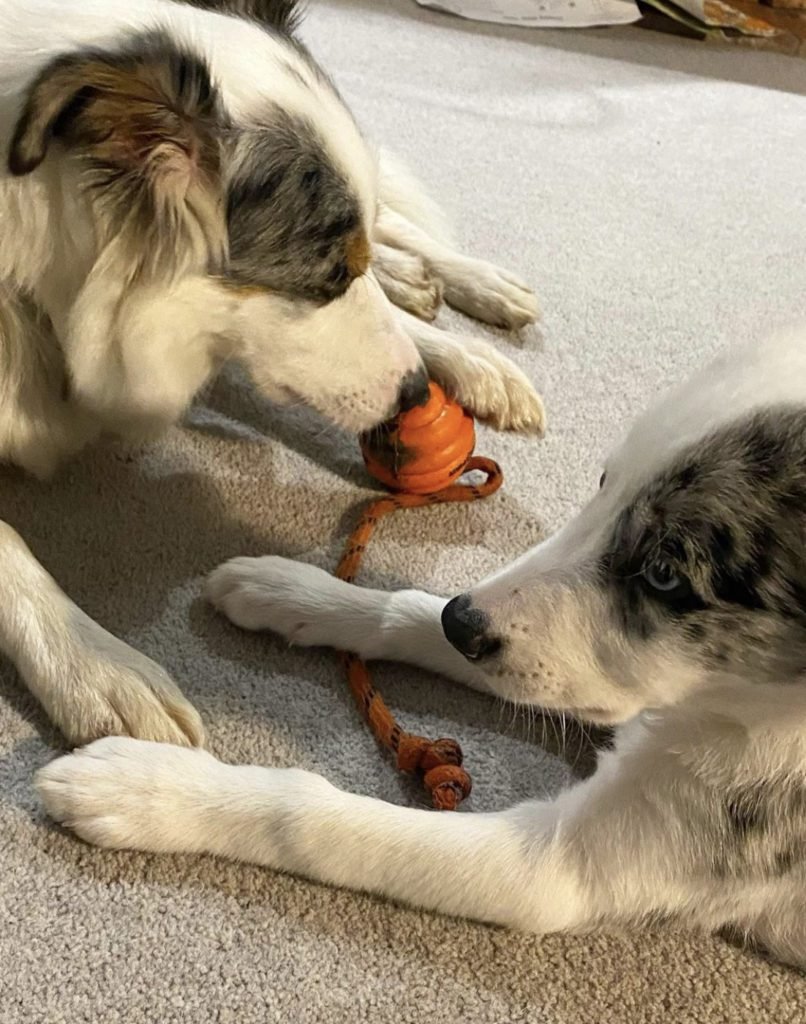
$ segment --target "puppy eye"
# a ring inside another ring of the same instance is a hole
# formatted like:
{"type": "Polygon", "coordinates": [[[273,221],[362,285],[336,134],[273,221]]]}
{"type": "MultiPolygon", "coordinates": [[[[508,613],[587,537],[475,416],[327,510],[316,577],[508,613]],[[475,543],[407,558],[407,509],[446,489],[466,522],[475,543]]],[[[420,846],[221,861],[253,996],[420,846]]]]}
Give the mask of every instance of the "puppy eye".
{"type": "Polygon", "coordinates": [[[645,566],[643,570],[643,576],[650,587],[659,592],[667,595],[677,592],[682,592],[688,588],[688,581],[672,567],[670,563],[662,560],[658,560],[645,566]]]}
{"type": "Polygon", "coordinates": [[[605,484],[607,475],[606,471],[601,474],[601,475],[599,483],[599,489],[603,488],[604,484],[605,484]]]}

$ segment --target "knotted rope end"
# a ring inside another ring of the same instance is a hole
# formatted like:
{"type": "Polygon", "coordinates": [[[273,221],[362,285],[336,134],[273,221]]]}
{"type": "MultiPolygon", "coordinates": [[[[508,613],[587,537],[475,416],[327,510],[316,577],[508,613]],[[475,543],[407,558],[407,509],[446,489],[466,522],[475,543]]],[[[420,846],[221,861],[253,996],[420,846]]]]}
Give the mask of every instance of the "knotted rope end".
{"type": "Polygon", "coordinates": [[[434,807],[440,810],[454,810],[471,792],[472,782],[468,773],[462,767],[463,755],[460,745],[452,738],[443,738],[432,741],[427,738],[404,733],[400,738],[397,750],[397,763],[400,770],[414,774],[420,774],[427,789],[430,793],[434,807]]]}

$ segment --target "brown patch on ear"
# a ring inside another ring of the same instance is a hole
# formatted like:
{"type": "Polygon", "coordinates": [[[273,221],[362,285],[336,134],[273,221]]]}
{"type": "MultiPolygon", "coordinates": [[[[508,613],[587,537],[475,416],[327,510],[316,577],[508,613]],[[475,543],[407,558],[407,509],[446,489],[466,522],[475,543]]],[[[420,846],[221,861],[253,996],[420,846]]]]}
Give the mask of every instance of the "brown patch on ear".
{"type": "Polygon", "coordinates": [[[66,55],[50,64],[33,84],[12,140],[8,167],[16,176],[32,172],[45,158],[52,140],[57,140],[87,165],[80,182],[94,202],[102,245],[118,239],[118,251],[126,250],[130,275],[146,272],[165,276],[185,265],[213,270],[225,263],[227,244],[220,167],[220,135],[226,122],[206,64],[198,57],[180,49],[163,33],[153,33],[136,38],[124,52],[115,53],[93,50],[66,55]]]}
{"type": "Polygon", "coordinates": [[[371,246],[366,234],[362,228],[358,228],[345,239],[345,261],[351,279],[361,276],[367,272],[371,259],[371,246]]]}
{"type": "Polygon", "coordinates": [[[115,170],[155,174],[164,169],[177,169],[183,160],[187,170],[217,162],[217,146],[212,145],[211,123],[219,112],[208,69],[199,58],[179,51],[161,35],[144,38],[126,54],[80,53],[59,58],[44,70],[34,83],[12,139],[8,167],[16,176],[32,172],[45,158],[50,141],[56,137],[69,147],[85,149],[94,160],[115,170]]]}

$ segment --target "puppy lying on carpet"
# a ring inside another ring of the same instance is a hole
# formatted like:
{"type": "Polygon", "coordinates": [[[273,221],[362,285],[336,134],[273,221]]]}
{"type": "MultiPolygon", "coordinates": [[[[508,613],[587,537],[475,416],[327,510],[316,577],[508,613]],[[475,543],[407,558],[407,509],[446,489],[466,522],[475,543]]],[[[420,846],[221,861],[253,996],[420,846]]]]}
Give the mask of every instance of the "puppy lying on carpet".
{"type": "Polygon", "coordinates": [[[440,813],[404,808],[341,792],[317,775],[297,770],[228,766],[204,752],[122,738],[103,739],[41,770],[37,784],[49,812],[88,841],[105,846],[165,852],[206,852],[253,862],[450,913],[535,931],[575,930],[673,916],[698,929],[736,928],[788,963],[806,965],[806,329],[727,354],[640,419],[620,449],[608,460],[598,493],[567,527],[508,567],[452,601],[415,591],[384,593],[345,584],[317,568],[280,558],[234,559],[210,578],[207,594],[238,626],[275,631],[293,643],[350,648],[364,658],[410,661],[511,701],[570,712],[592,722],[619,726],[615,750],[604,754],[594,775],[551,802],[535,801],[493,814],[440,813]]]}
{"type": "MultiPolygon", "coordinates": [[[[441,216],[404,170],[369,147],[331,82],[295,37],[295,0],[0,0],[0,145],[5,157],[0,180],[0,458],[45,477],[64,459],[103,433],[142,439],[177,421],[202,386],[230,359],[242,361],[263,393],[281,403],[303,401],[346,429],[360,431],[425,398],[427,376],[438,379],[478,416],[502,429],[541,432],[543,407],[524,374],[486,342],[442,332],[429,324],[443,296],[450,304],[488,322],[515,328],[536,319],[535,297],[514,276],[459,253],[446,240],[441,216]]],[[[113,732],[183,743],[202,741],[200,718],[161,668],[108,634],[69,601],[11,528],[0,521],[0,650],[11,658],[54,722],[73,744],[113,732]]]]}

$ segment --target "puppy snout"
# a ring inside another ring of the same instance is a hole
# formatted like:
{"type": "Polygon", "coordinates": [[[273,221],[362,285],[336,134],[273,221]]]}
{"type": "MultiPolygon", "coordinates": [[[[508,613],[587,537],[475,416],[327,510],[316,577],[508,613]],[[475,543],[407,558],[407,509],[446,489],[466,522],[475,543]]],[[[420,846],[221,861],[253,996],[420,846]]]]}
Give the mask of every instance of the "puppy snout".
{"type": "Polygon", "coordinates": [[[429,397],[429,384],[427,375],[424,367],[420,367],[415,370],[409,371],[403,379],[398,395],[398,412],[407,412],[416,407],[425,405],[429,397]]]}
{"type": "Polygon", "coordinates": [[[501,639],[491,632],[489,618],[483,611],[473,608],[471,596],[467,594],[461,594],[453,599],[444,607],[441,618],[443,632],[450,643],[469,660],[477,661],[495,654],[502,646],[501,639]]]}

